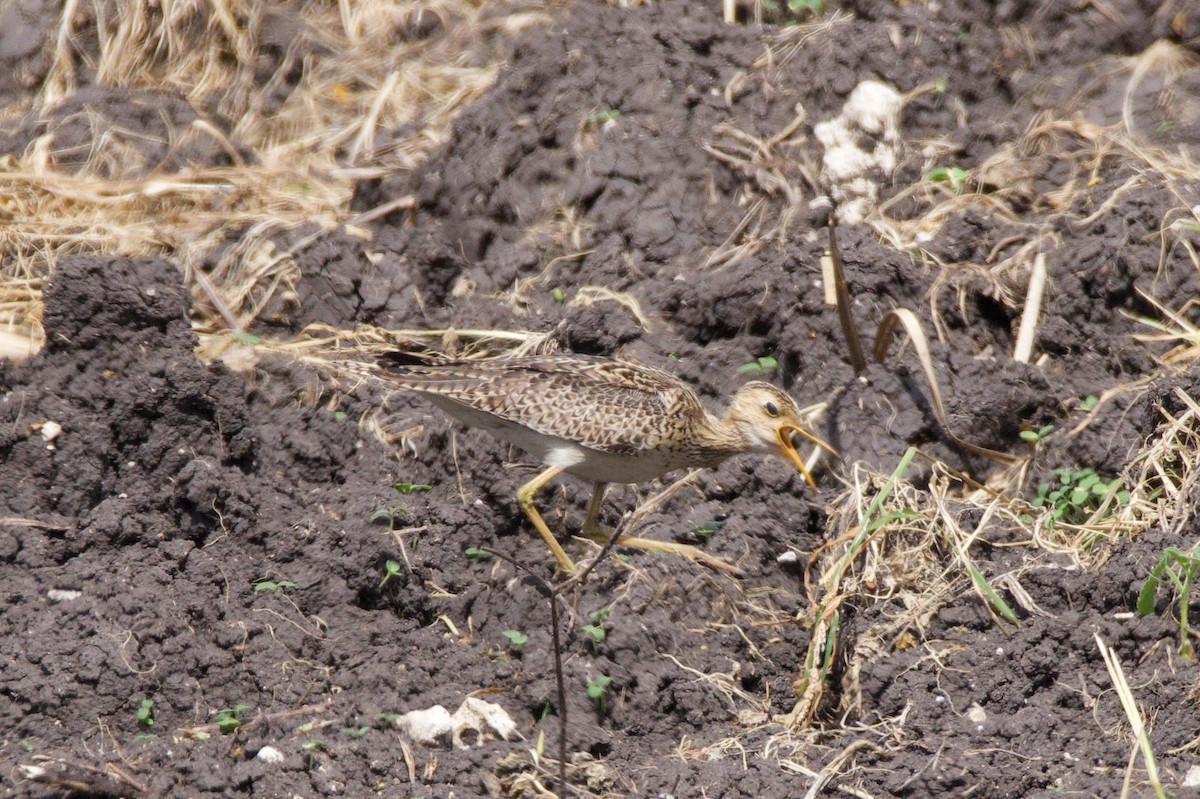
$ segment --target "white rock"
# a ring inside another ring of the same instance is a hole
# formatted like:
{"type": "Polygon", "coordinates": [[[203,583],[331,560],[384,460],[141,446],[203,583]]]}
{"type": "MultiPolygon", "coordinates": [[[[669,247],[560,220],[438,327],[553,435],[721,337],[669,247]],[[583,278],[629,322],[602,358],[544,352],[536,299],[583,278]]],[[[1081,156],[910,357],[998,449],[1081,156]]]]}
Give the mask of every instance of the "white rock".
{"type": "Polygon", "coordinates": [[[904,104],[904,96],[888,85],[879,81],[864,80],[853,91],[843,107],[842,116],[848,120],[855,123],[868,133],[882,134],[884,138],[898,139],[899,118],[904,104]]]}
{"type": "Polygon", "coordinates": [[[1200,787],[1200,765],[1193,765],[1188,770],[1183,780],[1182,787],[1189,788],[1200,787]]]}
{"type": "Polygon", "coordinates": [[[454,727],[450,713],[442,705],[435,705],[428,709],[411,711],[400,716],[395,723],[396,727],[415,742],[427,746],[443,745],[450,740],[454,727]]]}
{"type": "Polygon", "coordinates": [[[257,759],[267,763],[275,764],[284,761],[285,755],[280,751],[274,747],[268,745],[261,748],[255,756],[257,759]]]}
{"type": "Polygon", "coordinates": [[[516,724],[505,710],[500,705],[484,701],[475,697],[467,697],[451,719],[453,724],[452,742],[456,748],[468,748],[472,743],[481,743],[489,737],[489,731],[505,740],[516,731],[516,724]],[[469,741],[466,733],[471,733],[469,741]]]}
{"type": "Polygon", "coordinates": [[[424,710],[409,711],[396,719],[395,726],[415,742],[427,746],[453,746],[462,750],[478,744],[497,736],[505,740],[516,734],[516,724],[508,713],[499,705],[468,696],[452,716],[441,704],[424,710]]]}
{"type": "Polygon", "coordinates": [[[901,144],[899,124],[906,97],[887,84],[878,81],[868,80],[859,84],[851,93],[838,117],[814,125],[815,138],[824,146],[821,175],[830,195],[839,202],[839,217],[847,224],[859,223],[874,208],[878,197],[880,179],[889,178],[899,162],[901,144]]]}
{"type": "Polygon", "coordinates": [[[56,603],[76,600],[82,596],[82,591],[70,589],[49,589],[47,592],[47,598],[56,603]]]}
{"type": "Polygon", "coordinates": [[[40,432],[47,443],[52,442],[62,433],[63,429],[62,425],[54,421],[47,421],[42,424],[40,432]]]}

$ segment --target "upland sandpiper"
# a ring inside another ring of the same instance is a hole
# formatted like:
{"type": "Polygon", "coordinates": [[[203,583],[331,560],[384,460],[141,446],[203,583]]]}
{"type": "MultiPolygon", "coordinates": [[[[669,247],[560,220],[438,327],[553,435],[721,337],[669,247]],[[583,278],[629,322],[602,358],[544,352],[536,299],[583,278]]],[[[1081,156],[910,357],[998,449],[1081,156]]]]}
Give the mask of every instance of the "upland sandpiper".
{"type": "MultiPolygon", "coordinates": [[[[623,361],[579,355],[556,355],[473,361],[461,360],[415,365],[398,363],[408,356],[400,354],[380,361],[386,381],[421,394],[451,417],[526,451],[547,467],[517,490],[517,502],[549,547],[564,572],[573,573],[574,565],[533,504],[535,492],[565,471],[595,484],[582,533],[589,538],[603,542],[611,536],[596,521],[609,483],[643,483],[680,468],[715,467],[731,456],[747,453],[777,454],[792,462],[812,487],[813,480],[797,450],[796,436],[802,436],[833,453],[830,447],[806,429],[795,401],[779,388],[764,382],[748,382],[735,393],[724,416],[711,415],[693,390],[667,372],[623,361]]],[[[676,553],[728,571],[732,567],[697,548],[672,542],[622,536],[619,545],[676,553]]]]}

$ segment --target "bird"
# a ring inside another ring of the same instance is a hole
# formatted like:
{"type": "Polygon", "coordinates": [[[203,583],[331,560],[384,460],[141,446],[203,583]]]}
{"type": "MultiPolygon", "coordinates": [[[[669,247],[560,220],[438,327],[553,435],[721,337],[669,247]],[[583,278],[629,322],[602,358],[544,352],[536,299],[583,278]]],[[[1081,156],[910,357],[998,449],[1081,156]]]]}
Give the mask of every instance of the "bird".
{"type": "MultiPolygon", "coordinates": [[[[575,354],[562,354],[467,360],[414,361],[408,353],[383,354],[377,363],[382,380],[418,394],[447,415],[470,427],[479,428],[535,457],[544,468],[519,488],[516,495],[518,506],[551,550],[560,570],[570,576],[576,567],[534,504],[536,492],[565,472],[594,484],[582,532],[584,536],[604,543],[612,536],[598,522],[601,505],[609,484],[641,484],[681,468],[714,468],[732,456],[749,453],[779,455],[794,464],[812,488],[816,486],[797,449],[798,436],[837,456],[833,448],[806,428],[795,400],[780,388],[762,381],[745,382],[733,395],[723,416],[709,412],[695,391],[671,373],[625,360],[575,354]]],[[[646,550],[675,553],[724,571],[738,573],[737,569],[695,547],[673,542],[623,536],[618,544],[646,550]]]]}

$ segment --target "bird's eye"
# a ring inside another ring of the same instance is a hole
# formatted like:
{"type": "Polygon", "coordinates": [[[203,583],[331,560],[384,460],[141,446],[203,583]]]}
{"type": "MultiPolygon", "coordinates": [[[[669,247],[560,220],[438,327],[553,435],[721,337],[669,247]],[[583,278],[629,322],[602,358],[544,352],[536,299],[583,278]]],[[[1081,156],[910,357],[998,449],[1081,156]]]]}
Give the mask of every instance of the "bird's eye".
{"type": "Polygon", "coordinates": [[[773,418],[779,416],[779,410],[777,405],[771,401],[764,402],[763,409],[768,416],[773,418]]]}

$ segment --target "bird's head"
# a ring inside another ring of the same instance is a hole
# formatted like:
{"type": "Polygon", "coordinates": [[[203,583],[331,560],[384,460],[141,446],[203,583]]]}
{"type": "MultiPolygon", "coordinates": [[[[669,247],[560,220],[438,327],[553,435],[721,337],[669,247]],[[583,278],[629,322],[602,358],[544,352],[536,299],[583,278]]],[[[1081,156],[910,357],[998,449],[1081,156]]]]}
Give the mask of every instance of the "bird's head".
{"type": "Polygon", "coordinates": [[[835,450],[808,430],[801,418],[799,408],[790,396],[776,387],[765,382],[755,381],[743,385],[733,397],[726,415],[727,420],[733,423],[753,451],[779,455],[791,461],[804,476],[810,487],[816,487],[798,451],[797,436],[806,439],[836,456],[835,450]]]}

